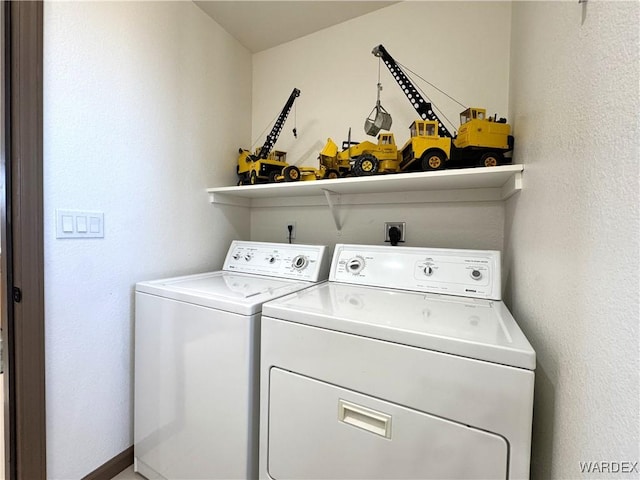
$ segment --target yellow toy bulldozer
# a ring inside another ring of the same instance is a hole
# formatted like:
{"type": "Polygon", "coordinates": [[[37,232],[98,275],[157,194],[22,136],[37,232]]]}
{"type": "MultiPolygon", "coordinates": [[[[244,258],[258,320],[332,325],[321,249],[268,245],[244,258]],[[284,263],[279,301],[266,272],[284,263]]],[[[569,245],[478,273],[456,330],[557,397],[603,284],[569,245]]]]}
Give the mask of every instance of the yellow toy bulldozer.
{"type": "Polygon", "coordinates": [[[379,135],[377,144],[369,141],[359,142],[344,142],[342,151],[338,151],[338,147],[330,137],[319,156],[321,166],[336,176],[344,176],[349,175],[364,176],[382,173],[397,172],[399,160],[398,152],[393,133],[386,132],[379,135]]]}

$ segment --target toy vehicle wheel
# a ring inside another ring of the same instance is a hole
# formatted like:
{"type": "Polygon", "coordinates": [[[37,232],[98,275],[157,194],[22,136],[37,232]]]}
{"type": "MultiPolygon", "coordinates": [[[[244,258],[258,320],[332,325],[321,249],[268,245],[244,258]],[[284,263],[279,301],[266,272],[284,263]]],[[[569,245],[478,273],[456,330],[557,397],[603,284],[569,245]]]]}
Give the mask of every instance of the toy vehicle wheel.
{"type": "Polygon", "coordinates": [[[277,171],[273,171],[269,173],[268,179],[269,183],[274,183],[277,181],[276,178],[279,174],[277,171]]]}
{"type": "Polygon", "coordinates": [[[238,173],[238,180],[237,185],[239,186],[248,184],[248,177],[246,173],[238,173]]]}
{"type": "Polygon", "coordinates": [[[300,180],[301,174],[299,169],[295,166],[288,166],[286,167],[285,167],[282,173],[286,182],[292,182],[300,180]]]}
{"type": "Polygon", "coordinates": [[[254,185],[259,182],[258,181],[257,175],[255,171],[251,171],[250,175],[249,182],[251,185],[254,185]]]}
{"type": "Polygon", "coordinates": [[[377,173],[379,166],[379,161],[374,155],[370,154],[363,154],[356,159],[354,164],[353,171],[356,176],[361,176],[372,175],[377,173]]]}
{"type": "Polygon", "coordinates": [[[422,171],[427,171],[443,169],[445,165],[446,157],[444,153],[440,151],[426,151],[421,158],[421,167],[422,171]]]}
{"type": "Polygon", "coordinates": [[[483,155],[480,160],[479,166],[489,167],[496,166],[500,165],[503,161],[503,155],[498,152],[488,152],[483,155]]]}
{"type": "Polygon", "coordinates": [[[324,178],[327,179],[336,179],[340,176],[338,171],[331,169],[325,172],[324,178]]]}

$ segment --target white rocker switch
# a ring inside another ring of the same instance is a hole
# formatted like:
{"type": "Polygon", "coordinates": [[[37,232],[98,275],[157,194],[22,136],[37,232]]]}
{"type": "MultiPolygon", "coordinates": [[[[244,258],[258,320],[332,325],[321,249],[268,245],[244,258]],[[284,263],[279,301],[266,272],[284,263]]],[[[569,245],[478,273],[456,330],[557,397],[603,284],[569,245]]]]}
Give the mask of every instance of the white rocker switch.
{"type": "Polygon", "coordinates": [[[72,233],[73,231],[73,216],[69,215],[63,215],[62,218],[62,231],[65,233],[72,233]]]}
{"type": "Polygon", "coordinates": [[[87,217],[83,216],[77,216],[76,218],[76,222],[77,232],[80,233],[87,233],[87,217]]]}

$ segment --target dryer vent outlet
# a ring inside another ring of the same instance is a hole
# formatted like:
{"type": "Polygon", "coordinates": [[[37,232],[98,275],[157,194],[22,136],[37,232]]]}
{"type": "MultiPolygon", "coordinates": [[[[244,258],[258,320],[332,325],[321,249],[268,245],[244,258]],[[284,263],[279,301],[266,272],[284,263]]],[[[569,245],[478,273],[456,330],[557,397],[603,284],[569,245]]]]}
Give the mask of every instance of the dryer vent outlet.
{"type": "Polygon", "coordinates": [[[399,232],[399,236],[398,243],[404,243],[405,241],[406,226],[406,222],[385,222],[384,227],[384,239],[385,243],[393,243],[391,238],[393,234],[390,234],[391,229],[395,227],[399,232]]]}

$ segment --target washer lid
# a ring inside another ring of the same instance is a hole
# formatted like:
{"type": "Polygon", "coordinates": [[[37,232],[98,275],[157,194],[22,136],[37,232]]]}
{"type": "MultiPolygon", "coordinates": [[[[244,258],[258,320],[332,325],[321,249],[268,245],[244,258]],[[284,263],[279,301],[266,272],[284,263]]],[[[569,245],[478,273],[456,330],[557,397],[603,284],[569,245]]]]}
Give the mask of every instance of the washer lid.
{"type": "Polygon", "coordinates": [[[442,352],[531,370],[535,370],[535,352],[502,301],[498,301],[352,285],[328,282],[265,304],[263,308],[263,315],[274,318],[442,352]]]}
{"type": "Polygon", "coordinates": [[[315,283],[247,274],[220,271],[137,283],[136,291],[212,308],[223,310],[244,315],[248,315],[260,312],[263,303],[295,291],[308,287],[315,283]]]}

